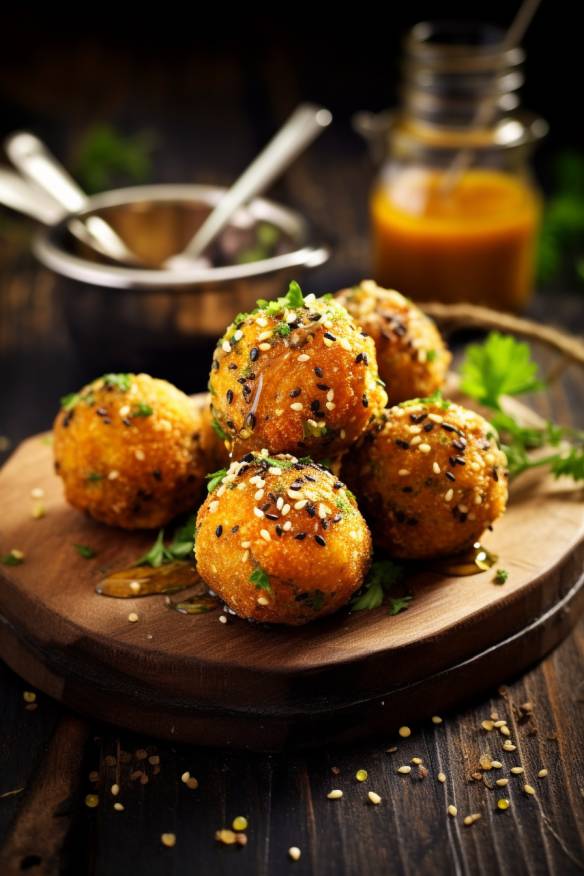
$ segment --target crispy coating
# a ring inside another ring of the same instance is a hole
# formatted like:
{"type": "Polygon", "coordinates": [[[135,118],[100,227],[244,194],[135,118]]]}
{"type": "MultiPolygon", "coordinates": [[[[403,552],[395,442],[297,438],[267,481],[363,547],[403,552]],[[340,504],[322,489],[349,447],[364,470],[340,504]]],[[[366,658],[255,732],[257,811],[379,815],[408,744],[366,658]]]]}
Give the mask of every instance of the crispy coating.
{"type": "Polygon", "coordinates": [[[212,413],[236,456],[266,448],[271,452],[297,452],[318,458],[329,457],[350,446],[367,428],[386,403],[387,397],[379,381],[373,340],[363,334],[344,308],[329,298],[316,299],[309,294],[300,306],[291,304],[289,296],[261,305],[250,314],[238,317],[218,343],[213,359],[210,380],[212,413]]]}
{"type": "Polygon", "coordinates": [[[134,375],[104,375],[64,401],[64,406],[54,423],[54,450],[56,471],[63,479],[66,498],[72,505],[104,523],[128,529],[160,527],[181,512],[190,509],[201,495],[205,473],[217,466],[222,450],[201,403],[195,402],[171,384],[144,374],[134,375]]]}
{"type": "Polygon", "coordinates": [[[428,403],[419,400],[401,405],[386,411],[376,431],[369,433],[354,453],[347,456],[342,473],[357,496],[362,510],[372,529],[375,544],[396,557],[408,559],[436,557],[460,552],[470,547],[493,522],[503,514],[507,499],[506,457],[498,447],[492,427],[482,416],[455,404],[435,402],[428,403]]]}
{"type": "Polygon", "coordinates": [[[371,560],[371,536],[352,494],[327,470],[315,463],[284,455],[270,457],[264,452],[260,454],[249,454],[231,465],[220,486],[210,493],[197,515],[195,549],[198,571],[209,587],[239,616],[264,622],[299,625],[336,611],[361,587],[371,560]]]}
{"type": "Polygon", "coordinates": [[[430,396],[442,386],[451,361],[451,355],[433,321],[417,306],[398,292],[381,288],[371,280],[365,280],[358,286],[337,293],[337,298],[351,314],[359,325],[372,336],[375,343],[380,377],[385,382],[390,402],[394,404],[410,399],[430,396]]]}

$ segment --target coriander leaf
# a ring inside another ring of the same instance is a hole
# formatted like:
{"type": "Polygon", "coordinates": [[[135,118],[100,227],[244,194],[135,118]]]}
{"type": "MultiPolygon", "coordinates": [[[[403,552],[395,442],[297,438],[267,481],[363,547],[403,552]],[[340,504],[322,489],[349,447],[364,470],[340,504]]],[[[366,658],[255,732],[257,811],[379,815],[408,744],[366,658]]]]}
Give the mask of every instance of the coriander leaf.
{"type": "Polygon", "coordinates": [[[134,563],[135,566],[148,565],[154,568],[160,567],[164,562],[170,560],[164,545],[164,530],[161,528],[154,543],[151,548],[134,563]]]}
{"type": "Polygon", "coordinates": [[[271,591],[271,587],[269,577],[265,571],[258,565],[251,573],[250,580],[257,589],[262,589],[267,591],[271,591]]]}
{"type": "Polygon", "coordinates": [[[12,566],[16,566],[21,564],[25,561],[23,557],[18,551],[18,553],[13,550],[8,553],[2,556],[0,559],[3,565],[12,566]]]}
{"type": "Polygon", "coordinates": [[[171,555],[174,559],[184,559],[192,554],[194,547],[195,515],[191,514],[187,519],[182,526],[175,531],[173,538],[171,542],[166,549],[167,553],[171,555]]]}
{"type": "Polygon", "coordinates": [[[388,615],[394,616],[406,610],[411,602],[413,598],[411,595],[406,595],[406,596],[395,598],[390,599],[388,615]]]}
{"type": "Polygon", "coordinates": [[[503,585],[508,580],[509,574],[507,570],[500,568],[496,570],[494,578],[494,583],[499,585],[503,585]]]}
{"type": "Polygon", "coordinates": [[[79,402],[80,398],[79,393],[70,393],[60,398],[60,402],[62,409],[67,410],[71,409],[79,402]]]}
{"type": "Polygon", "coordinates": [[[286,337],[292,332],[290,327],[287,323],[281,322],[275,329],[273,333],[281,337],[286,337]]]}
{"type": "Polygon", "coordinates": [[[285,297],[286,301],[286,305],[292,309],[302,307],[304,306],[304,299],[301,288],[296,281],[291,281],[288,291],[285,297]]]}
{"type": "Polygon", "coordinates": [[[211,493],[220,485],[227,474],[227,469],[223,468],[212,473],[210,473],[205,476],[208,481],[207,488],[208,492],[211,493]]]}
{"type": "Polygon", "coordinates": [[[90,546],[76,543],[73,545],[80,557],[86,559],[90,559],[94,558],[97,554],[96,550],[90,546]]]}
{"type": "Polygon", "coordinates": [[[368,610],[379,607],[383,603],[384,596],[403,575],[403,567],[396,564],[390,560],[378,560],[373,562],[366,580],[359,594],[352,600],[351,607],[353,611],[368,610]]]}
{"type": "Polygon", "coordinates": [[[426,351],[426,359],[428,363],[432,363],[436,360],[437,356],[438,355],[436,350],[435,349],[431,349],[426,351]]]}
{"type": "Polygon", "coordinates": [[[584,446],[574,446],[565,454],[558,454],[555,458],[551,460],[551,470],[555,477],[569,476],[576,481],[584,480],[584,446]]]}
{"type": "Polygon", "coordinates": [[[228,440],[229,437],[217,419],[214,416],[212,419],[212,427],[216,434],[223,440],[228,440]]]}
{"type": "Polygon", "coordinates": [[[537,376],[537,365],[531,358],[530,348],[527,343],[518,341],[511,335],[503,335],[498,332],[491,332],[484,343],[469,345],[461,367],[461,390],[477,401],[496,410],[500,408],[501,395],[518,395],[540,389],[543,385],[537,376]]]}
{"type": "Polygon", "coordinates": [[[93,483],[98,482],[104,479],[104,475],[94,472],[90,472],[87,476],[86,480],[91,483],[93,483]]]}
{"type": "Polygon", "coordinates": [[[131,413],[131,417],[134,418],[147,417],[153,414],[153,408],[149,405],[142,402],[135,405],[131,413]]]}
{"type": "Polygon", "coordinates": [[[125,392],[129,390],[132,384],[133,374],[127,373],[122,373],[116,374],[110,373],[102,376],[102,380],[105,387],[125,392]]]}

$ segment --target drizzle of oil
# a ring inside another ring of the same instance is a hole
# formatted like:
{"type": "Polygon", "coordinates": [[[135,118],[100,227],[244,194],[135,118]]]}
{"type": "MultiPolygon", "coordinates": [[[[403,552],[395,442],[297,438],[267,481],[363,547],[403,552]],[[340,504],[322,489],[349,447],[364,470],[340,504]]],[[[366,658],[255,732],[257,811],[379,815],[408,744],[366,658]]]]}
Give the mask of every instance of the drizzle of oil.
{"type": "Polygon", "coordinates": [[[201,579],[192,563],[178,561],[155,568],[148,566],[132,567],[112,573],[100,581],[95,589],[99,595],[117,598],[133,598],[159,594],[167,594],[187,589],[202,583],[201,579]]]}
{"type": "Polygon", "coordinates": [[[208,592],[194,593],[189,597],[178,600],[167,599],[167,606],[178,613],[192,615],[204,614],[221,608],[223,604],[216,596],[208,592]]]}
{"type": "Polygon", "coordinates": [[[488,570],[494,566],[498,560],[498,556],[489,551],[480,544],[480,542],[476,542],[469,550],[460,554],[442,559],[437,564],[432,567],[445,574],[456,576],[468,576],[481,573],[488,570]]]}

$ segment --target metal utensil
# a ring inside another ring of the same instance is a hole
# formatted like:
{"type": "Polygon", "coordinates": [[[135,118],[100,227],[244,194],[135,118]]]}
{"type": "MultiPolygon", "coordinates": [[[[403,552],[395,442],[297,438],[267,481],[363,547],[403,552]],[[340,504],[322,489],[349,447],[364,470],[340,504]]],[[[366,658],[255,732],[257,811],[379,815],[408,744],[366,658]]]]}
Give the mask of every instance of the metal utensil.
{"type": "MultiPolygon", "coordinates": [[[[21,173],[62,207],[61,213],[76,213],[86,210],[90,200],[65,169],[49,151],[39,138],[29,132],[16,132],[8,137],[4,144],[8,156],[21,173]]],[[[70,222],[70,229],[77,237],[103,255],[115,261],[135,265],[141,264],[140,260],[129,248],[114,230],[102,217],[88,216],[82,220],[73,217],[70,222]]]]}
{"type": "Polygon", "coordinates": [[[228,223],[237,209],[253,198],[263,193],[269,186],[293,161],[332,121],[332,115],[326,108],[312,104],[301,104],[293,113],[274,137],[226,193],[182,252],[166,260],[164,267],[179,270],[191,269],[199,259],[199,266],[203,267],[209,263],[200,260],[202,253],[228,223]]]}
{"type": "Polygon", "coordinates": [[[10,208],[27,215],[45,224],[50,225],[58,221],[63,217],[64,211],[57,203],[42,190],[25,180],[15,172],[6,168],[0,168],[0,203],[10,208]]]}

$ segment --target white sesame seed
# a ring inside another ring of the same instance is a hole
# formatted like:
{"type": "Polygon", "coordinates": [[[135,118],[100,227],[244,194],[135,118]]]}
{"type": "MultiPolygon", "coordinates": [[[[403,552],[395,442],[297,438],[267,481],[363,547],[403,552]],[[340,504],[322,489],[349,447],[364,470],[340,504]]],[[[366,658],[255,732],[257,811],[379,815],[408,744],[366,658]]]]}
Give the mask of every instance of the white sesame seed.
{"type": "Polygon", "coordinates": [[[260,316],[255,319],[257,325],[261,327],[265,327],[268,325],[268,321],[263,317],[260,316]]]}
{"type": "Polygon", "coordinates": [[[290,404],[290,409],[296,411],[302,411],[303,409],[303,404],[299,402],[295,402],[290,404]]]}
{"type": "Polygon", "coordinates": [[[542,768],[544,769],[539,770],[538,774],[538,778],[543,778],[547,776],[548,775],[548,771],[546,768],[542,768]]]}
{"type": "Polygon", "coordinates": [[[325,346],[330,347],[332,346],[333,342],[331,339],[324,337],[323,336],[323,341],[325,346]]]}
{"type": "Polygon", "coordinates": [[[440,474],[441,469],[440,468],[439,464],[437,462],[433,462],[433,472],[436,474],[440,474]]]}
{"type": "Polygon", "coordinates": [[[44,497],[45,493],[43,488],[39,487],[36,487],[31,490],[31,494],[30,494],[33,499],[40,499],[44,497]]]}
{"type": "Polygon", "coordinates": [[[113,470],[109,472],[108,477],[109,480],[116,480],[119,476],[119,471],[115,470],[113,470]]]}
{"type": "Polygon", "coordinates": [[[251,541],[247,540],[241,542],[241,548],[245,550],[250,548],[251,546],[251,541]]]}
{"type": "Polygon", "coordinates": [[[334,398],[334,394],[335,394],[333,389],[331,389],[327,392],[326,397],[326,398],[328,401],[332,401],[334,398]]]}
{"type": "Polygon", "coordinates": [[[420,435],[416,435],[411,439],[410,444],[412,446],[416,446],[422,443],[422,439],[420,435]]]}
{"type": "Polygon", "coordinates": [[[291,507],[287,502],[282,508],[281,512],[282,516],[287,516],[291,509],[291,507]]]}
{"type": "Polygon", "coordinates": [[[288,849],[288,854],[291,859],[295,861],[299,860],[301,856],[301,850],[297,847],[293,846],[288,849]]]}
{"type": "Polygon", "coordinates": [[[423,431],[422,430],[421,426],[416,425],[413,425],[409,426],[409,432],[412,434],[419,434],[423,431]]]}
{"type": "Polygon", "coordinates": [[[316,297],[314,293],[309,293],[308,295],[304,296],[304,303],[305,305],[309,305],[313,303],[316,299],[316,297]]]}
{"type": "Polygon", "coordinates": [[[245,550],[242,556],[242,562],[245,563],[246,563],[249,558],[249,550],[245,550]]]}
{"type": "Polygon", "coordinates": [[[145,455],[144,451],[140,449],[136,449],[134,452],[134,455],[137,460],[142,461],[145,459],[145,455]]]}
{"type": "Polygon", "coordinates": [[[511,773],[516,774],[520,774],[524,773],[524,768],[520,766],[516,766],[518,767],[512,767],[510,770],[511,773]]]}
{"type": "Polygon", "coordinates": [[[449,489],[444,495],[444,501],[449,503],[452,499],[454,494],[453,489],[449,489]]]}
{"type": "Polygon", "coordinates": [[[289,520],[282,525],[284,526],[281,528],[285,531],[289,531],[292,527],[292,522],[289,520]]]}
{"type": "Polygon", "coordinates": [[[222,348],[224,352],[229,353],[232,351],[231,345],[228,341],[224,341],[222,344],[222,348]]]}
{"type": "Polygon", "coordinates": [[[272,336],[272,332],[273,331],[269,330],[263,332],[258,335],[258,341],[262,341],[266,340],[272,336]]]}
{"type": "Polygon", "coordinates": [[[298,356],[298,361],[301,362],[305,362],[309,360],[310,358],[310,356],[304,353],[298,356]]]}
{"type": "Polygon", "coordinates": [[[343,791],[338,789],[333,789],[335,790],[331,790],[327,795],[327,798],[332,800],[333,799],[339,799],[343,797],[343,791]]]}
{"type": "Polygon", "coordinates": [[[423,443],[419,445],[419,449],[422,453],[426,454],[430,452],[431,451],[431,447],[428,443],[423,443]]]}
{"type": "Polygon", "coordinates": [[[336,406],[337,405],[333,402],[327,401],[325,404],[326,409],[330,411],[334,410],[336,406]]]}
{"type": "Polygon", "coordinates": [[[258,501],[262,499],[264,495],[264,488],[259,488],[254,495],[254,501],[258,501]]]}
{"type": "Polygon", "coordinates": [[[264,596],[259,596],[257,599],[257,603],[260,605],[265,606],[269,604],[269,599],[264,596]]]}
{"type": "Polygon", "coordinates": [[[535,790],[532,785],[527,784],[523,786],[523,788],[524,792],[528,795],[535,795],[535,790]]]}
{"type": "Polygon", "coordinates": [[[406,469],[400,469],[398,472],[398,476],[403,477],[408,476],[410,473],[410,471],[406,469]]]}
{"type": "Polygon", "coordinates": [[[370,802],[374,805],[379,805],[382,801],[382,799],[380,795],[373,791],[369,791],[368,794],[368,798],[370,802]]]}
{"type": "Polygon", "coordinates": [[[452,804],[448,806],[448,814],[454,818],[457,814],[457,807],[452,804]]]}
{"type": "Polygon", "coordinates": [[[128,616],[128,621],[132,623],[138,622],[139,618],[139,617],[137,613],[133,612],[131,612],[128,616]]]}
{"type": "Polygon", "coordinates": [[[308,500],[305,499],[297,501],[294,505],[295,510],[302,510],[307,504],[308,500]]]}
{"type": "Polygon", "coordinates": [[[267,542],[271,541],[271,537],[269,532],[265,529],[261,529],[263,530],[260,530],[260,536],[267,542]]]}
{"type": "Polygon", "coordinates": [[[272,475],[273,476],[278,476],[282,474],[282,469],[278,467],[274,466],[268,469],[268,474],[272,475]]]}
{"type": "Polygon", "coordinates": [[[238,341],[243,337],[243,333],[242,331],[238,329],[234,334],[233,336],[233,340],[237,342],[238,341]]]}
{"type": "Polygon", "coordinates": [[[119,408],[119,415],[122,417],[127,417],[130,412],[130,406],[128,405],[124,405],[119,408]]]}
{"type": "Polygon", "coordinates": [[[400,774],[406,775],[410,773],[411,773],[411,769],[412,769],[410,765],[403,765],[397,768],[397,772],[400,774]]]}
{"type": "Polygon", "coordinates": [[[439,724],[443,723],[443,719],[439,716],[435,715],[431,718],[433,724],[439,724]]]}
{"type": "Polygon", "coordinates": [[[276,506],[277,510],[281,510],[284,504],[284,501],[282,497],[281,496],[277,498],[276,506]]]}
{"type": "Polygon", "coordinates": [[[263,342],[258,345],[259,350],[265,352],[271,349],[271,345],[267,342],[263,342]]]}
{"type": "Polygon", "coordinates": [[[213,500],[209,505],[209,509],[210,513],[214,513],[218,508],[219,507],[219,503],[217,500],[213,500]]]}
{"type": "Polygon", "coordinates": [[[446,776],[443,772],[439,772],[437,775],[437,780],[441,783],[445,783],[446,781],[446,776]]]}
{"type": "Polygon", "coordinates": [[[264,517],[264,513],[260,508],[256,507],[254,507],[254,513],[256,517],[260,518],[260,519],[264,517]]]}
{"type": "Polygon", "coordinates": [[[434,413],[430,413],[429,415],[428,413],[428,419],[435,423],[439,424],[443,422],[443,417],[440,415],[434,413]]]}

